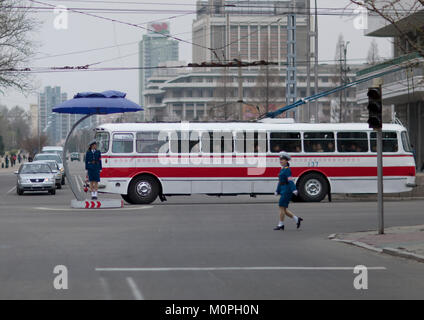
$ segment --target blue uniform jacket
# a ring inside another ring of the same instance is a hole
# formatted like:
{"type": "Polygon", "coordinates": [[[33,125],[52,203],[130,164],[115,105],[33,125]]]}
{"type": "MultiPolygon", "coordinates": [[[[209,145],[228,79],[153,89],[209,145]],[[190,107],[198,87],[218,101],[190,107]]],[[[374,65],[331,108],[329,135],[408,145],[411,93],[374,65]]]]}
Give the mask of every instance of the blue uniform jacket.
{"type": "Polygon", "coordinates": [[[279,180],[278,185],[276,191],[279,194],[283,194],[287,193],[291,194],[296,188],[295,184],[294,184],[292,175],[290,167],[287,166],[282,168],[279,174],[279,180]]]}
{"type": "Polygon", "coordinates": [[[96,150],[94,153],[90,150],[86,152],[85,163],[85,169],[88,171],[98,171],[102,170],[102,166],[101,155],[100,151],[96,150]]]}

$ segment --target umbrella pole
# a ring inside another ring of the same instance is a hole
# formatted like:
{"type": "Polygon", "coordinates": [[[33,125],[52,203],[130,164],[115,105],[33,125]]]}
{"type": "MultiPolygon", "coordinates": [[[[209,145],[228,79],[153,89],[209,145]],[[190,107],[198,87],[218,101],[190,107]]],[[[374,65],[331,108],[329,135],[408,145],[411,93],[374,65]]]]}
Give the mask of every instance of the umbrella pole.
{"type": "Polygon", "coordinates": [[[75,123],[68,134],[66,139],[65,142],[63,153],[63,157],[65,173],[72,192],[77,200],[82,201],[85,199],[81,196],[81,192],[78,192],[78,187],[75,183],[73,179],[71,178],[69,168],[66,159],[66,153],[68,149],[68,141],[74,130],[80,123],[92,115],[93,114],[88,114],[83,117],[75,123]]]}

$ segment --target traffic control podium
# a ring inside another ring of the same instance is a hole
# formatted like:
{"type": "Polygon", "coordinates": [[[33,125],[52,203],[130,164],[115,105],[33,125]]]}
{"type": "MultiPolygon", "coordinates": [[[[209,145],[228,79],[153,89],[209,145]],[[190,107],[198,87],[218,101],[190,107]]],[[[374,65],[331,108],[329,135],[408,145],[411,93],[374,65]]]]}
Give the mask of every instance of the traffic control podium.
{"type": "Polygon", "coordinates": [[[86,200],[80,200],[75,199],[71,200],[71,206],[72,208],[81,209],[97,209],[116,208],[123,208],[124,206],[124,201],[119,199],[108,199],[86,200]]]}
{"type": "MultiPolygon", "coordinates": [[[[115,113],[136,112],[144,110],[141,106],[125,98],[127,93],[112,90],[101,92],[84,92],[76,94],[73,99],[68,100],[54,107],[52,111],[57,113],[78,114],[84,115],[73,126],[67,136],[62,156],[64,160],[65,173],[67,177],[71,177],[69,168],[66,159],[66,153],[68,149],[68,145],[69,139],[72,133],[78,125],[92,115],[103,115],[115,113]]],[[[84,195],[79,192],[77,184],[72,178],[68,179],[70,187],[76,199],[71,201],[71,207],[81,209],[123,208],[123,200],[117,199],[86,200],[84,195]]]]}

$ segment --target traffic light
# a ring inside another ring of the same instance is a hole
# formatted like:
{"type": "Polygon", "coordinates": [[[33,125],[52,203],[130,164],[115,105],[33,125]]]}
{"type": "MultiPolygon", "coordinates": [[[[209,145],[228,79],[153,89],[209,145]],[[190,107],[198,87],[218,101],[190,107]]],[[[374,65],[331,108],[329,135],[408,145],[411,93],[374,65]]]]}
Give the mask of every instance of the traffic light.
{"type": "Polygon", "coordinates": [[[382,120],[382,99],[381,88],[379,87],[370,87],[372,88],[368,88],[368,94],[367,92],[368,100],[368,105],[367,107],[369,112],[369,116],[368,120],[369,128],[376,129],[381,129],[383,121],[382,120]]]}

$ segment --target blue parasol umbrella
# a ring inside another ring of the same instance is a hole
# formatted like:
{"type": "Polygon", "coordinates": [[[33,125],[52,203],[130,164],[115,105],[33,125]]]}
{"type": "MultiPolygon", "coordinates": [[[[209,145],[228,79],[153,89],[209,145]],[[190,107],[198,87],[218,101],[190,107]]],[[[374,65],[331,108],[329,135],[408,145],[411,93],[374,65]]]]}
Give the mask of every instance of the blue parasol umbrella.
{"type": "Polygon", "coordinates": [[[98,93],[94,92],[85,92],[76,94],[73,99],[64,102],[54,107],[51,111],[58,113],[79,114],[83,114],[85,115],[74,124],[67,136],[64,147],[63,154],[65,173],[70,183],[70,187],[76,198],[81,201],[85,198],[77,191],[77,187],[70,176],[66,160],[66,154],[68,141],[72,133],[79,123],[80,123],[92,115],[97,114],[106,114],[132,112],[143,111],[142,107],[135,103],[125,98],[127,94],[119,91],[110,90],[98,93]]]}
{"type": "Polygon", "coordinates": [[[126,93],[110,90],[99,93],[91,92],[77,93],[72,100],[68,100],[53,108],[53,112],[75,114],[84,114],[88,115],[97,114],[105,114],[129,112],[135,112],[143,110],[141,106],[125,98],[126,93]]]}

